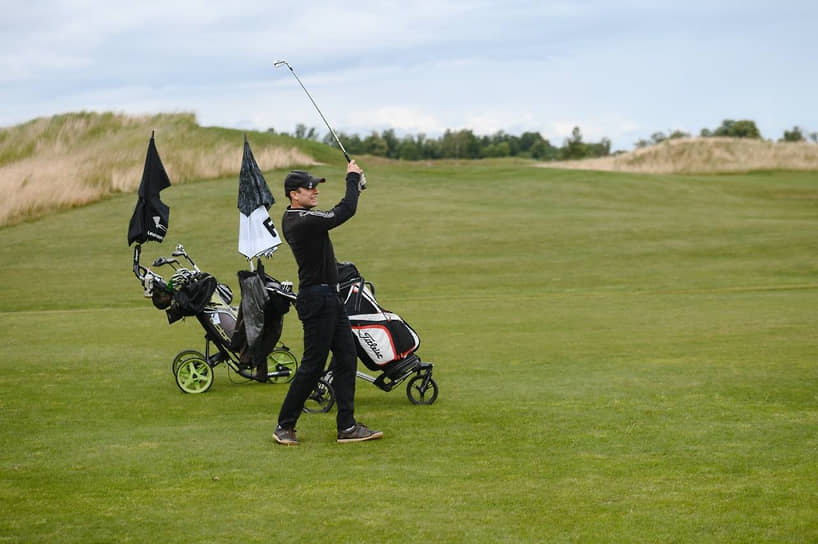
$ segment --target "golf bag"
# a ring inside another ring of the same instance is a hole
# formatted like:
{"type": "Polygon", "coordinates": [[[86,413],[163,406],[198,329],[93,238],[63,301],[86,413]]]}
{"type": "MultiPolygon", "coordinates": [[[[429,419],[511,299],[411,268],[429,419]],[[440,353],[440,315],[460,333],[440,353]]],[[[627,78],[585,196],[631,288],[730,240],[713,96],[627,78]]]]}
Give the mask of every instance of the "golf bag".
{"type": "MultiPolygon", "coordinates": [[[[402,382],[407,381],[406,392],[408,399],[414,404],[433,404],[438,396],[438,386],[432,376],[434,363],[421,361],[416,351],[421,343],[415,330],[398,315],[382,308],[376,300],[374,286],[361,276],[354,264],[347,262],[338,263],[339,294],[344,303],[356,344],[358,357],[370,371],[377,371],[375,376],[356,370],[357,377],[374,385],[384,391],[390,391],[402,382]]],[[[328,398],[326,385],[332,384],[336,358],[332,357],[328,368],[323,377],[324,383],[317,386],[311,397],[320,406],[320,410],[304,409],[309,412],[316,411],[325,412],[332,408],[334,398],[328,398]]]]}
{"type": "Polygon", "coordinates": [[[348,262],[338,263],[340,295],[344,303],[356,341],[358,356],[367,368],[376,371],[386,371],[392,365],[412,355],[420,347],[420,340],[415,330],[398,315],[381,307],[375,297],[373,285],[362,278],[354,264],[348,262]]]}

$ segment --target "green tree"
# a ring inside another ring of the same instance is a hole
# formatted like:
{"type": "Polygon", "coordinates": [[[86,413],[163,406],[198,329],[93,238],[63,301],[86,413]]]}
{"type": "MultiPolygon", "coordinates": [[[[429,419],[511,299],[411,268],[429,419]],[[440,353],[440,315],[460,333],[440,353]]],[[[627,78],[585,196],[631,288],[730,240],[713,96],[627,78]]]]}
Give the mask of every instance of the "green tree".
{"type": "Polygon", "coordinates": [[[524,132],[519,138],[519,149],[521,153],[530,152],[532,148],[539,142],[543,141],[542,135],[538,132],[532,132],[524,132]]]}
{"type": "Polygon", "coordinates": [[[455,159],[465,158],[470,159],[479,158],[480,154],[480,148],[478,139],[471,130],[462,130],[455,132],[447,129],[444,134],[441,140],[441,151],[444,158],[457,158],[455,159]]]}
{"type": "Polygon", "coordinates": [[[722,125],[713,132],[713,136],[740,138],[761,138],[761,135],[754,121],[750,120],[742,120],[736,121],[727,119],[722,122],[722,125]]]}
{"type": "Polygon", "coordinates": [[[399,158],[399,152],[400,142],[395,133],[394,129],[389,129],[385,130],[381,133],[381,137],[384,141],[386,145],[386,149],[385,156],[391,158],[399,158]]]}
{"type": "Polygon", "coordinates": [[[610,155],[610,151],[611,143],[608,138],[603,138],[597,143],[587,143],[585,147],[585,157],[602,157],[610,155]]]}
{"type": "MultiPolygon", "coordinates": [[[[341,132],[336,134],[343,144],[348,153],[352,155],[362,154],[366,152],[360,138],[357,134],[349,135],[341,132]]],[[[337,143],[331,133],[327,132],[324,136],[321,141],[333,148],[338,148],[337,143]]]]}
{"type": "Polygon", "coordinates": [[[420,135],[424,137],[418,139],[419,145],[421,148],[421,154],[423,158],[430,159],[438,159],[443,157],[440,139],[427,139],[424,135],[420,135]]]}
{"type": "Polygon", "coordinates": [[[582,136],[579,126],[574,126],[571,137],[566,139],[561,150],[561,157],[567,160],[584,158],[586,155],[586,145],[582,140],[582,136]]]}
{"type": "Polygon", "coordinates": [[[300,123],[296,125],[295,132],[295,138],[299,139],[318,140],[318,134],[316,128],[314,127],[307,128],[306,125],[300,123]]]}
{"type": "Polygon", "coordinates": [[[388,144],[375,130],[363,140],[363,146],[364,152],[372,155],[384,157],[388,150],[388,144]]]}
{"type": "Polygon", "coordinates": [[[508,141],[505,141],[497,143],[491,143],[481,149],[481,157],[506,157],[511,155],[511,151],[510,146],[508,141]]]}
{"type": "Polygon", "coordinates": [[[407,135],[400,141],[398,157],[403,160],[410,160],[412,161],[421,159],[421,148],[416,141],[411,135],[407,135]]]}
{"type": "Polygon", "coordinates": [[[454,132],[446,128],[443,135],[439,138],[441,155],[445,158],[458,158],[460,153],[456,140],[454,132]]]}
{"type": "Polygon", "coordinates": [[[731,137],[761,139],[761,134],[754,121],[750,120],[740,120],[735,122],[733,126],[731,137]]]}
{"type": "Polygon", "coordinates": [[[800,127],[794,126],[792,130],[785,130],[783,136],[779,141],[788,142],[801,142],[805,140],[803,133],[800,127]]]}
{"type": "Polygon", "coordinates": [[[549,141],[541,138],[530,147],[529,151],[533,159],[550,161],[558,159],[560,150],[552,145],[551,145],[549,141]]]}
{"type": "Polygon", "coordinates": [[[714,137],[729,137],[733,126],[736,121],[729,119],[725,119],[719,127],[715,129],[712,133],[714,137]]]}

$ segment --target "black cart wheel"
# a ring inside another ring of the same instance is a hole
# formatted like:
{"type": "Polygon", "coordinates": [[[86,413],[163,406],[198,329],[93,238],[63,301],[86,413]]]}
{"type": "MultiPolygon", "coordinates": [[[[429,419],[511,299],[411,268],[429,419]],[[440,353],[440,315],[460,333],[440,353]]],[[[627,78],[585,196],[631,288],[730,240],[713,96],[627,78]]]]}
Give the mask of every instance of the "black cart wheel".
{"type": "Polygon", "coordinates": [[[331,409],[335,401],[335,393],[330,383],[321,378],[318,382],[315,388],[306,401],[304,406],[303,411],[307,413],[326,413],[331,409]]]}
{"type": "Polygon", "coordinates": [[[409,380],[406,389],[407,398],[414,404],[419,405],[429,405],[434,403],[438,395],[438,386],[430,374],[418,374],[409,380]]]}

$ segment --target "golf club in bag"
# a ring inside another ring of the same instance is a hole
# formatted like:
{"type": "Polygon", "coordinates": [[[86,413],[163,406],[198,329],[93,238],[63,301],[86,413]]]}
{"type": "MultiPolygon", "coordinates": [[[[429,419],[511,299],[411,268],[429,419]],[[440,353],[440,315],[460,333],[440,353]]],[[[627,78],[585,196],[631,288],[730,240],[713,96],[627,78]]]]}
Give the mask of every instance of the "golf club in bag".
{"type": "MultiPolygon", "coordinates": [[[[330,132],[343,154],[348,164],[352,160],[337,135],[319,108],[316,103],[291,66],[286,60],[279,60],[274,62],[274,67],[286,66],[290,71],[306,94],[330,132]]],[[[366,176],[362,173],[359,185],[361,190],[366,190],[366,176]]]]}

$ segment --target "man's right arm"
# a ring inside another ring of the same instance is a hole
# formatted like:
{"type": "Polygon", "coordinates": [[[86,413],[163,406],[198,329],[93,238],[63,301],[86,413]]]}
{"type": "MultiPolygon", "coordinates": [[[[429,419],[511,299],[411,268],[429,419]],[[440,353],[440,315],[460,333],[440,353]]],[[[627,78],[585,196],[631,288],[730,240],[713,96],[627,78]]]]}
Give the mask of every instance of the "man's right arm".
{"type": "Polygon", "coordinates": [[[312,210],[298,213],[300,223],[305,232],[327,231],[340,225],[352,217],[356,212],[360,190],[359,187],[361,171],[353,159],[349,164],[347,170],[345,195],[339,203],[329,211],[312,210]]]}
{"type": "Polygon", "coordinates": [[[331,229],[341,224],[349,219],[356,213],[359,196],[359,188],[360,174],[356,172],[348,172],[346,178],[346,190],[344,198],[330,211],[334,216],[334,224],[328,227],[331,229]]]}

